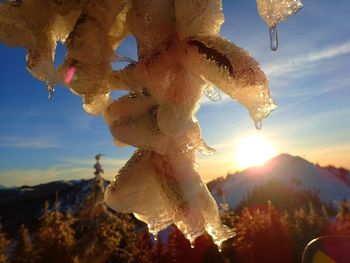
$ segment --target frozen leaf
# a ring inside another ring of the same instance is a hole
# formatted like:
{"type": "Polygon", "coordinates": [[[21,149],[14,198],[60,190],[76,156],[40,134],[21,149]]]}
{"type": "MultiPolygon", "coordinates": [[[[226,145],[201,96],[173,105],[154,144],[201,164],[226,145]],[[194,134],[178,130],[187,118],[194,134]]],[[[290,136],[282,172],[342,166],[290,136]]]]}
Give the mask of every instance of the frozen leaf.
{"type": "Polygon", "coordinates": [[[200,75],[207,81],[214,85],[247,108],[252,119],[257,122],[268,116],[271,111],[276,107],[270,96],[268,85],[268,80],[264,73],[260,68],[258,63],[243,49],[220,37],[202,37],[189,40],[189,45],[194,48],[197,55],[195,62],[200,75]]]}
{"type": "Polygon", "coordinates": [[[108,206],[118,211],[129,213],[133,212],[137,218],[147,223],[150,230],[153,234],[157,234],[161,230],[173,223],[180,229],[191,243],[206,231],[211,235],[215,243],[220,246],[223,241],[234,236],[234,232],[222,224],[220,218],[218,208],[207,188],[200,178],[193,166],[194,156],[193,152],[180,155],[162,155],[149,151],[137,151],[130,160],[118,173],[113,183],[106,189],[105,200],[108,206]]]}
{"type": "Polygon", "coordinates": [[[190,36],[211,35],[218,34],[224,21],[224,17],[222,11],[222,4],[221,0],[175,0],[175,7],[176,21],[178,29],[182,34],[186,34],[186,36],[190,36]]]}

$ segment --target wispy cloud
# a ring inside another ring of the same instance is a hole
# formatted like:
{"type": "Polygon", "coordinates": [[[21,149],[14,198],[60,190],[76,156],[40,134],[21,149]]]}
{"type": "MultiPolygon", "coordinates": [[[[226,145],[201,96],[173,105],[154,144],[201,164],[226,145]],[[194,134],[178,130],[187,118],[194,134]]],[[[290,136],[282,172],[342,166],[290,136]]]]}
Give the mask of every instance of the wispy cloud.
{"type": "Polygon", "coordinates": [[[61,148],[60,144],[57,138],[49,137],[22,137],[2,136],[4,137],[0,137],[0,148],[16,148],[37,149],[57,148],[61,148]]]}
{"type": "Polygon", "coordinates": [[[291,58],[285,59],[282,61],[276,61],[264,67],[267,74],[271,77],[276,77],[290,73],[298,71],[308,71],[311,65],[324,60],[333,58],[350,53],[350,41],[345,43],[332,46],[324,49],[318,50],[314,52],[303,53],[298,55],[291,58]]]}

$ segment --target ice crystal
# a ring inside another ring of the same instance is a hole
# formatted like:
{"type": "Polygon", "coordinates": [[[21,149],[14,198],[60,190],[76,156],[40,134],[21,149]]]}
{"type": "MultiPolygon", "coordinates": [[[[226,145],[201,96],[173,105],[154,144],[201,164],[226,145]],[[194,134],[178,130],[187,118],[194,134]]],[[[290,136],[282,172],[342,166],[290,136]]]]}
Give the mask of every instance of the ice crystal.
{"type": "MultiPolygon", "coordinates": [[[[207,145],[201,135],[199,123],[195,117],[202,94],[214,101],[222,99],[219,90],[246,107],[257,128],[261,128],[261,121],[276,107],[270,96],[267,78],[255,60],[244,50],[218,35],[224,20],[221,0],[60,0],[25,0],[21,1],[8,1],[0,4],[0,41],[10,46],[21,46],[27,48],[27,68],[34,77],[47,83],[47,89],[51,98],[56,83],[62,83],[75,94],[82,96],[85,111],[93,115],[102,115],[110,129],[114,142],[119,146],[131,145],[139,148],[107,188],[105,195],[106,204],[119,212],[132,213],[147,224],[151,233],[156,237],[158,232],[174,223],[192,244],[197,237],[205,232],[211,235],[215,243],[220,247],[222,242],[235,235],[233,230],[222,224],[217,206],[197,171],[195,159],[195,150],[207,155],[215,154],[215,150],[207,145]],[[138,45],[138,62],[118,54],[114,51],[127,35],[134,35],[138,45]],[[55,68],[53,64],[56,45],[59,40],[66,45],[67,53],[63,64],[55,68]],[[128,90],[128,94],[112,101],[110,93],[116,90],[128,90]],[[131,63],[121,70],[113,70],[112,64],[117,61],[131,63]]],[[[257,0],[259,12],[272,30],[280,22],[296,12],[302,6],[298,0],[257,0]]],[[[273,49],[277,48],[277,31],[271,30],[273,49]]]]}

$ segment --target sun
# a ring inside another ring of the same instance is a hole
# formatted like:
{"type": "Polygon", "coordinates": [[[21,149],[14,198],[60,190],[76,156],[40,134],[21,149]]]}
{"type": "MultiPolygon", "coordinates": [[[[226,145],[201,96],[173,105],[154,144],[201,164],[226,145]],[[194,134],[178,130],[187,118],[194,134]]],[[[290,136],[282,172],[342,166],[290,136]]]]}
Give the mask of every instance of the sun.
{"type": "Polygon", "coordinates": [[[235,162],[239,169],[243,169],[255,166],[259,166],[263,164],[272,158],[277,155],[277,151],[273,144],[263,137],[262,135],[257,134],[241,138],[238,143],[238,147],[236,148],[235,157],[235,162]]]}

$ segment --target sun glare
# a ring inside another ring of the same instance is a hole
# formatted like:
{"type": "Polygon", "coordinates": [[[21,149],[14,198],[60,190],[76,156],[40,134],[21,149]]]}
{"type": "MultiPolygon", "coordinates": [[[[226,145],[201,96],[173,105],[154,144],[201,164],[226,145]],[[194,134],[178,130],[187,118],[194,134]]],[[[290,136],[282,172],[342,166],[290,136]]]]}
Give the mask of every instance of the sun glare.
{"type": "Polygon", "coordinates": [[[238,141],[238,147],[236,148],[235,159],[236,164],[240,169],[244,169],[249,167],[258,166],[263,164],[272,158],[277,155],[277,151],[273,144],[266,139],[260,135],[254,135],[242,138],[238,141]]]}

